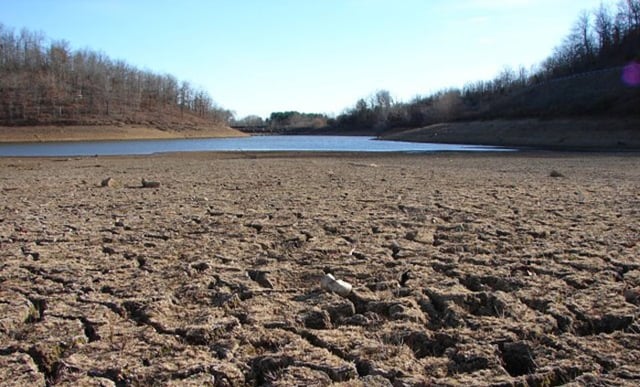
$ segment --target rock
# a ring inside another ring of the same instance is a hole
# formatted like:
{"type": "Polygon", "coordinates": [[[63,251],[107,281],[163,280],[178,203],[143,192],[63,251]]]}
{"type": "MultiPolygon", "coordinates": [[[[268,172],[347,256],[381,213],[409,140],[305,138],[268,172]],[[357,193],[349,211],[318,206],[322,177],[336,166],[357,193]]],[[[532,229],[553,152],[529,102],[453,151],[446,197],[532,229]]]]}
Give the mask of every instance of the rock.
{"type": "Polygon", "coordinates": [[[332,304],[326,307],[325,310],[330,314],[331,320],[335,323],[352,316],[355,314],[355,308],[352,302],[345,299],[344,301],[332,304]]]}
{"type": "Polygon", "coordinates": [[[330,316],[328,312],[323,310],[311,310],[303,315],[303,323],[306,328],[315,329],[329,329],[332,327],[331,320],[330,316]]]}
{"type": "Polygon", "coordinates": [[[625,289],[624,291],[624,295],[625,299],[627,302],[635,305],[640,306],[640,286],[638,287],[625,289]]]}
{"type": "Polygon", "coordinates": [[[103,246],[102,252],[109,255],[116,254],[116,250],[109,246],[103,246]]]}
{"type": "Polygon", "coordinates": [[[408,231],[405,235],[405,239],[411,241],[426,244],[432,244],[434,241],[434,234],[432,229],[422,229],[420,230],[412,230],[408,231]]]}
{"type": "Polygon", "coordinates": [[[261,223],[257,222],[249,222],[244,225],[247,227],[249,227],[255,229],[257,233],[260,233],[264,227],[265,226],[261,223]]]}
{"type": "Polygon", "coordinates": [[[405,287],[407,283],[410,279],[414,278],[413,273],[410,271],[405,271],[401,276],[399,283],[401,287],[405,287]]]}
{"type": "Polygon", "coordinates": [[[549,176],[554,178],[558,178],[565,177],[563,174],[556,170],[552,170],[549,176]]]}
{"type": "Polygon", "coordinates": [[[142,177],[141,183],[143,188],[156,188],[160,187],[160,182],[156,181],[149,181],[143,178],[142,177]]]}
{"type": "Polygon", "coordinates": [[[112,188],[117,186],[118,184],[118,182],[114,179],[110,177],[107,177],[107,178],[101,181],[101,187],[110,187],[112,188]]]}
{"type": "Polygon", "coordinates": [[[199,262],[191,264],[191,267],[196,270],[200,272],[205,271],[210,268],[210,266],[207,262],[201,261],[203,262],[199,262]]]}
{"type": "Polygon", "coordinates": [[[254,281],[264,288],[272,289],[275,287],[274,286],[268,275],[269,273],[265,271],[257,270],[248,270],[247,273],[250,279],[254,281]]]}

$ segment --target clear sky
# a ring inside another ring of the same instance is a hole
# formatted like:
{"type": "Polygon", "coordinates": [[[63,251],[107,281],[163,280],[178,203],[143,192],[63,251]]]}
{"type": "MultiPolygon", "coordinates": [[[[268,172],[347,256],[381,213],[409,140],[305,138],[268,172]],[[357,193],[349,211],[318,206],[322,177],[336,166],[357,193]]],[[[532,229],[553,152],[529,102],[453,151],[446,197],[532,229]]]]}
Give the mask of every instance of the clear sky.
{"type": "Polygon", "coordinates": [[[112,59],[121,59],[139,68],[173,75],[207,91],[219,105],[236,112],[238,118],[251,114],[267,117],[272,111],[297,110],[303,112],[338,114],[361,98],[381,89],[389,90],[394,98],[404,101],[448,87],[459,87],[469,81],[492,78],[506,66],[532,66],[544,60],[563,39],[582,10],[593,10],[602,0],[186,0],[0,0],[0,23],[17,31],[22,28],[43,33],[51,39],[68,41],[73,49],[87,48],[104,53],[112,59]]]}

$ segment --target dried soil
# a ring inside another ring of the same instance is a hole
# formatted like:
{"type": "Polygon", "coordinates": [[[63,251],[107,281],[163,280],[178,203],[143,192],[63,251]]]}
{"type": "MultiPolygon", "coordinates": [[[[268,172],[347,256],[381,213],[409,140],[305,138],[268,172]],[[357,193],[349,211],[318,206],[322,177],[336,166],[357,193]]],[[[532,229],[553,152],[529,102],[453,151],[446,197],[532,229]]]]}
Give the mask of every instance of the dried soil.
{"type": "Polygon", "coordinates": [[[148,125],[122,125],[51,125],[14,127],[0,126],[0,143],[23,142],[81,141],[123,140],[201,138],[228,137],[241,137],[247,135],[234,129],[221,125],[184,125],[180,128],[175,125],[162,129],[148,125]]]}
{"type": "Polygon", "coordinates": [[[402,155],[196,154],[62,159],[4,158],[0,162],[0,385],[281,385],[340,385],[344,386],[439,385],[547,386],[568,383],[575,385],[637,385],[640,380],[640,159],[639,155],[538,153],[402,155]],[[326,272],[353,285],[354,291],[345,297],[323,291],[320,284],[326,272]],[[142,187],[141,179],[159,184],[142,187]]]}

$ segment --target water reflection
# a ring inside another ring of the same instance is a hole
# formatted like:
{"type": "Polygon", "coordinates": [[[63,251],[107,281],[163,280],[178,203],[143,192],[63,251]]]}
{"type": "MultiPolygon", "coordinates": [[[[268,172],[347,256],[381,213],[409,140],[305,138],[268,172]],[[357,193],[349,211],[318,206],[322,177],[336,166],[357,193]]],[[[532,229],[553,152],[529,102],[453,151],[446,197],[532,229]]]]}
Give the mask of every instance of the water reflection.
{"type": "Polygon", "coordinates": [[[103,155],[134,155],[167,152],[217,151],[311,151],[334,152],[414,152],[465,151],[507,151],[511,149],[487,146],[401,142],[376,140],[372,137],[356,136],[257,136],[253,137],[212,139],[187,139],[153,140],[74,142],[28,143],[0,144],[0,156],[80,156],[103,155]]]}

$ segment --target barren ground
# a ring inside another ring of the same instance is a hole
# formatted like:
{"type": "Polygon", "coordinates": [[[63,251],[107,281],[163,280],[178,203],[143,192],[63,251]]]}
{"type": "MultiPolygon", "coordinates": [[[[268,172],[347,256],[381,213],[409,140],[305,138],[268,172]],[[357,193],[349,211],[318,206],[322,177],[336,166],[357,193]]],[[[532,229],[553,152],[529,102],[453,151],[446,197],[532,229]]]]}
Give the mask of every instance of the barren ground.
{"type": "Polygon", "coordinates": [[[246,134],[225,126],[188,126],[179,130],[175,129],[161,130],[155,127],[140,125],[102,125],[98,126],[64,125],[37,126],[15,127],[0,126],[0,143],[13,142],[40,142],[63,141],[84,141],[158,139],[231,137],[246,136],[246,134]]]}
{"type": "Polygon", "coordinates": [[[564,150],[568,149],[615,150],[640,150],[640,121],[636,118],[598,119],[590,118],[562,119],[544,120],[538,119],[496,120],[443,123],[415,129],[399,130],[380,136],[384,139],[406,141],[464,144],[493,145],[512,147],[528,147],[564,150]]]}
{"type": "Polygon", "coordinates": [[[211,153],[132,157],[0,159],[0,385],[283,385],[383,386],[388,385],[582,385],[637,385],[640,381],[640,156],[555,153],[392,155],[215,154],[211,153]],[[319,281],[327,271],[355,286],[346,298],[321,290],[319,281]],[[157,188],[141,188],[141,178],[161,183],[157,188]],[[101,187],[102,179],[113,177],[112,186],[101,187]]]}

